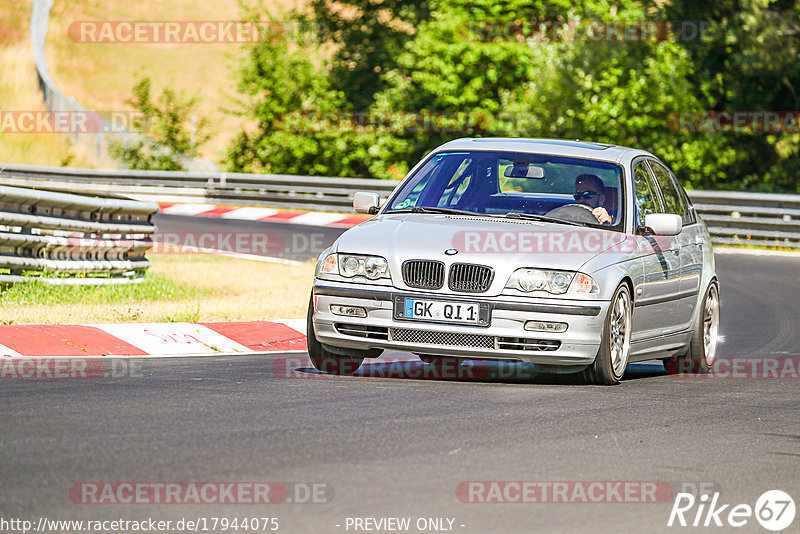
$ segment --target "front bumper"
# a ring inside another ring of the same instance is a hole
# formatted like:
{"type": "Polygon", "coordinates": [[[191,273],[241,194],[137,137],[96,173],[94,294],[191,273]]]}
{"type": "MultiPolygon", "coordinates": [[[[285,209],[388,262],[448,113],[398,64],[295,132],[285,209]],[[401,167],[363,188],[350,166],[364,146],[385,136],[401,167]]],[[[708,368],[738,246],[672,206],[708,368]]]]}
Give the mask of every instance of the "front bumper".
{"type": "Polygon", "coordinates": [[[422,354],[457,356],[467,358],[517,361],[564,366],[582,366],[593,363],[601,341],[602,331],[609,301],[572,301],[559,299],[457,296],[418,291],[408,291],[385,287],[317,281],[314,288],[314,333],[319,342],[331,347],[358,349],[390,349],[422,354]],[[395,300],[399,297],[475,302],[489,306],[490,322],[488,326],[445,324],[397,319],[395,315],[395,300]],[[548,321],[568,323],[567,332],[555,333],[527,331],[523,328],[526,321],[548,321]],[[367,318],[344,317],[330,313],[331,305],[363,307],[367,312],[367,318]]]}

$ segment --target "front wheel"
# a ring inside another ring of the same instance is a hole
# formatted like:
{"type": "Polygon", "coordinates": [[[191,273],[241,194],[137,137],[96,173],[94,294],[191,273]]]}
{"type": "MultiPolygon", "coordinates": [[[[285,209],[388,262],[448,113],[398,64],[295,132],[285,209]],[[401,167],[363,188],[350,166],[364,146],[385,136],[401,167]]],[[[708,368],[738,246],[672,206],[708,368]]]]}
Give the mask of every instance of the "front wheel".
{"type": "Polygon", "coordinates": [[[712,282],[705,295],[693,326],[693,334],[688,350],[684,355],[674,357],[664,360],[664,367],[668,374],[704,374],[710,372],[716,359],[716,355],[719,338],[719,290],[716,282],[712,282]]]}
{"type": "Polygon", "coordinates": [[[313,366],[318,370],[327,374],[342,375],[350,375],[356,372],[361,365],[364,359],[363,357],[353,357],[337,355],[324,349],[322,345],[316,338],[314,333],[313,322],[314,304],[312,295],[310,299],[307,317],[307,337],[308,353],[313,366]]]}
{"type": "Polygon", "coordinates": [[[630,291],[627,285],[624,283],[619,286],[615,292],[604,324],[600,347],[594,362],[583,371],[583,377],[589,384],[606,385],[614,385],[620,382],[628,363],[630,347],[632,307],[630,291]]]}

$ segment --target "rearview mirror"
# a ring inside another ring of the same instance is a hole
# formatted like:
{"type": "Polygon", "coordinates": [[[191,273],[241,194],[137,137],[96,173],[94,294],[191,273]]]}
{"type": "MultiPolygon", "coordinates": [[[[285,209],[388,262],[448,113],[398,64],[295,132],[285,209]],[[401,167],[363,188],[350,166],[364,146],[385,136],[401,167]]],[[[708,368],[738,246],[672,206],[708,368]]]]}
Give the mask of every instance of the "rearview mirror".
{"type": "Polygon", "coordinates": [[[680,215],[659,213],[653,213],[645,216],[645,227],[651,230],[655,235],[672,236],[679,234],[682,228],[682,219],[680,215]]]}
{"type": "Polygon", "coordinates": [[[353,210],[358,213],[373,214],[377,213],[380,203],[380,198],[377,193],[367,192],[355,192],[353,198],[353,210]]]}
{"type": "Polygon", "coordinates": [[[503,172],[505,178],[521,178],[540,179],[544,178],[544,170],[542,167],[534,166],[519,166],[509,165],[503,172]]]}

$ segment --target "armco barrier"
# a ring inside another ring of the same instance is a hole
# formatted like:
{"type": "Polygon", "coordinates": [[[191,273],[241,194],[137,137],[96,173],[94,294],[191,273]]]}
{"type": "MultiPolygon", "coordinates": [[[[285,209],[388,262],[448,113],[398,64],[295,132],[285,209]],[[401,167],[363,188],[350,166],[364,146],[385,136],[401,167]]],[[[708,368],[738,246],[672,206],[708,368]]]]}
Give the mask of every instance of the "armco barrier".
{"type": "Polygon", "coordinates": [[[746,244],[780,246],[800,249],[800,195],[738,192],[688,191],[696,209],[710,228],[714,242],[724,244],[746,244]]]}
{"type": "MultiPolygon", "coordinates": [[[[371,191],[387,197],[399,182],[392,180],[382,180],[259,174],[152,171],[115,171],[14,165],[0,167],[2,182],[11,185],[46,188],[61,191],[82,191],[97,194],[116,194],[142,200],[156,200],[162,202],[194,202],[218,204],[263,206],[326,211],[347,211],[351,209],[353,192],[371,191]]],[[[800,195],[735,192],[688,191],[696,210],[708,224],[715,244],[750,244],[800,248],[800,195]]]]}
{"type": "Polygon", "coordinates": [[[139,281],[150,264],[144,254],[152,245],[151,236],[155,230],[149,219],[159,208],[155,203],[124,199],[102,198],[0,185],[0,282],[15,283],[36,279],[55,284],[87,284],[130,283],[139,281]]]}
{"type": "Polygon", "coordinates": [[[164,171],[100,170],[26,166],[10,166],[0,164],[0,174],[3,183],[63,191],[86,191],[97,194],[117,194],[143,200],[152,200],[162,202],[205,202],[219,204],[264,206],[297,209],[337,211],[350,211],[352,207],[352,196],[355,191],[367,190],[377,192],[382,196],[388,195],[399,182],[384,180],[232,173],[207,173],[164,171]]]}

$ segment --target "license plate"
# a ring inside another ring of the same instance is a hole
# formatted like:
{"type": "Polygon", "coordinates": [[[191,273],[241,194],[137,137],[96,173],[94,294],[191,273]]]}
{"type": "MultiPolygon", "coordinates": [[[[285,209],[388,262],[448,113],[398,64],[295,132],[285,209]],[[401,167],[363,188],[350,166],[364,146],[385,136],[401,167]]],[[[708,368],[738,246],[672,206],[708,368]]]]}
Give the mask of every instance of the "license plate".
{"type": "Polygon", "coordinates": [[[480,304],[475,303],[457,302],[437,301],[409,298],[404,298],[403,318],[415,320],[423,320],[469,324],[477,324],[482,323],[480,309],[480,304]]]}

